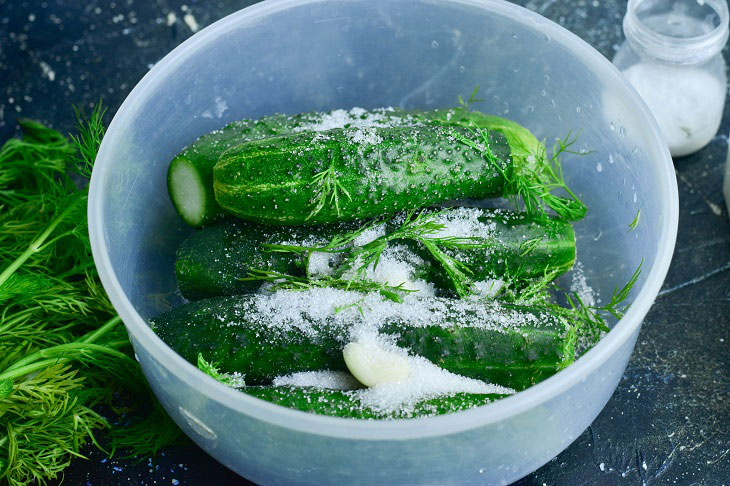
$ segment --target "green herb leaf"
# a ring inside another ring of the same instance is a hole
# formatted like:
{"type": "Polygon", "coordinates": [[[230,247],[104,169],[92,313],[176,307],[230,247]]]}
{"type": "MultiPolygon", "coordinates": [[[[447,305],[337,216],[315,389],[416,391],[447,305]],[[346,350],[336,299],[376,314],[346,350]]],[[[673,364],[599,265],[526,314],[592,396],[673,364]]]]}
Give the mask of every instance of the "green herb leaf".
{"type": "Polygon", "coordinates": [[[255,268],[249,270],[249,275],[241,280],[248,281],[265,281],[270,283],[268,290],[272,292],[279,290],[309,290],[315,288],[335,288],[345,290],[361,292],[378,292],[386,299],[401,303],[405,294],[416,291],[403,288],[403,284],[396,286],[374,282],[364,279],[351,279],[323,275],[315,278],[299,277],[268,270],[255,268]]]}
{"type": "Polygon", "coordinates": [[[13,383],[11,379],[6,379],[1,381],[0,382],[0,400],[3,400],[9,396],[12,391],[13,387],[13,383]]]}
{"type": "Polygon", "coordinates": [[[513,199],[516,206],[521,201],[527,213],[534,215],[547,216],[548,209],[554,211],[557,216],[568,221],[574,221],[584,218],[586,211],[586,206],[569,188],[564,179],[560,157],[564,153],[585,154],[581,152],[574,152],[569,148],[576,142],[577,138],[572,138],[570,133],[564,140],[558,139],[552,157],[548,158],[545,152],[539,153],[534,159],[514,168],[511,172],[506,170],[500,165],[492,152],[489,144],[488,131],[483,129],[477,129],[471,131],[482,139],[480,143],[459,135],[455,135],[458,140],[480,153],[505,179],[504,196],[513,199]],[[566,192],[567,197],[554,195],[555,190],[566,192]]]}
{"type": "Polygon", "coordinates": [[[222,383],[233,388],[245,388],[245,382],[243,376],[226,373],[222,373],[218,371],[217,364],[210,363],[206,361],[200,352],[197,359],[197,367],[209,376],[222,383]]]}
{"type": "Polygon", "coordinates": [[[342,194],[351,200],[351,197],[349,193],[340,182],[335,167],[334,160],[332,160],[328,168],[316,174],[311,182],[315,187],[313,201],[314,207],[310,213],[305,219],[309,219],[319,213],[328,203],[334,206],[337,215],[340,215],[339,201],[342,194]]]}
{"type": "MultiPolygon", "coordinates": [[[[13,486],[32,482],[41,483],[58,476],[88,442],[102,449],[95,437],[99,430],[109,432],[110,424],[93,408],[101,404],[120,414],[142,409],[141,404],[157,404],[132,354],[132,350],[123,327],[99,282],[90,249],[86,218],[87,188],[77,186],[70,174],[89,175],[104,131],[102,122],[103,108],[98,105],[89,119],[79,116],[78,133],[71,136],[71,142],[59,133],[33,121],[21,120],[24,138],[8,140],[0,149],[0,322],[0,456],[4,462],[0,467],[0,478],[13,486]],[[124,407],[116,404],[123,395],[124,407]]],[[[157,405],[157,415],[141,419],[147,434],[144,442],[133,442],[129,434],[142,432],[115,427],[110,432],[113,448],[129,444],[131,453],[147,454],[183,436],[180,431],[157,405]],[[148,445],[153,436],[154,447],[148,445]]]]}
{"type": "Polygon", "coordinates": [[[635,229],[636,229],[637,226],[639,222],[641,213],[641,210],[639,209],[634,219],[629,225],[629,230],[626,232],[629,232],[635,229]]]}

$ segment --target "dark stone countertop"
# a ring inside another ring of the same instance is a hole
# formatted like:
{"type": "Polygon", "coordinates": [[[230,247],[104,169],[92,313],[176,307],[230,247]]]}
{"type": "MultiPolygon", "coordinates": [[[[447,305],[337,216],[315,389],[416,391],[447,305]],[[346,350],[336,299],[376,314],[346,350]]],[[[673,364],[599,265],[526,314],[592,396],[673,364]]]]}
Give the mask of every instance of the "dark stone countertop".
{"type": "MultiPolygon", "coordinates": [[[[675,161],[680,197],[679,234],[673,262],[659,297],[646,318],[632,358],[615,394],[593,424],[567,449],[542,468],[517,483],[522,486],[577,484],[631,485],[638,484],[721,484],[730,478],[730,226],[721,188],[730,124],[730,112],[727,108],[719,134],[699,153],[675,161]]],[[[73,118],[72,103],[89,108],[102,97],[112,114],[151,66],[197,29],[254,2],[179,0],[129,0],[78,2],[59,0],[0,0],[0,141],[17,134],[16,117],[31,116],[62,131],[70,131],[73,118]]],[[[248,484],[192,445],[167,449],[152,462],[137,463],[133,460],[106,459],[102,453],[90,451],[89,460],[76,460],[66,472],[65,484],[248,484]]],[[[622,40],[621,22],[626,4],[622,0],[518,0],[520,4],[550,18],[582,37],[610,59],[622,40]]]]}

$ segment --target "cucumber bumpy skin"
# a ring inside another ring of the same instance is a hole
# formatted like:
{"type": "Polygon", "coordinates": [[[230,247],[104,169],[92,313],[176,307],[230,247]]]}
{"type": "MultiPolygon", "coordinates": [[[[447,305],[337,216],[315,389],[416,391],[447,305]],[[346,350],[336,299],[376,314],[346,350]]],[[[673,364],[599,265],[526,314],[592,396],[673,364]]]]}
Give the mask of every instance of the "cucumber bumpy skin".
{"type": "Polygon", "coordinates": [[[422,400],[406,411],[383,412],[367,407],[361,403],[355,392],[311,387],[277,386],[263,386],[259,387],[246,387],[242,391],[255,397],[280,405],[306,412],[346,418],[365,419],[386,419],[423,417],[455,412],[482,406],[507,396],[498,394],[485,394],[459,393],[422,400]]]}
{"type": "Polygon", "coordinates": [[[234,295],[254,292],[260,288],[262,282],[243,280],[249,276],[250,269],[261,269],[301,277],[307,276],[307,259],[299,254],[265,251],[264,244],[279,244],[292,241],[309,241],[314,235],[328,237],[355,229],[357,225],[350,223],[337,224],[319,228],[308,226],[304,227],[275,227],[260,225],[234,219],[211,225],[194,233],[185,240],[177,250],[175,266],[177,282],[182,295],[189,300],[198,300],[217,296],[234,295]]]}
{"type": "MultiPolygon", "coordinates": [[[[396,344],[428,359],[439,366],[454,373],[516,389],[522,390],[550,376],[574,359],[574,331],[561,317],[527,307],[507,306],[479,301],[463,301],[441,298],[420,299],[415,303],[429,322],[408,323],[408,313],[416,308],[400,307],[407,304],[392,304],[396,317],[387,317],[378,332],[393,337],[396,344]]],[[[306,308],[294,313],[287,309],[290,320],[283,326],[272,325],[271,311],[256,300],[269,298],[257,294],[231,297],[219,297],[186,304],[155,317],[150,323],[153,330],[173,349],[190,362],[196,363],[199,353],[218,365],[221,372],[243,374],[248,385],[269,385],[275,377],[297,372],[323,370],[348,371],[341,350],[350,340],[350,330],[359,315],[356,294],[352,299],[354,303],[338,313],[326,313],[327,317],[313,317],[306,308]]],[[[272,298],[288,291],[278,291],[272,298]]]]}
{"type": "MultiPolygon", "coordinates": [[[[357,229],[357,223],[344,223],[314,227],[276,227],[232,220],[208,227],[191,235],[182,243],[177,252],[176,275],[181,294],[190,300],[254,292],[260,287],[261,281],[244,280],[252,269],[257,268],[300,277],[307,275],[307,256],[299,254],[267,251],[264,245],[315,241],[325,245],[333,236],[357,229]]],[[[478,221],[491,228],[490,235],[495,244],[488,248],[467,248],[456,250],[446,249],[448,254],[463,262],[472,272],[474,281],[502,278],[506,274],[525,278],[542,277],[546,272],[556,271],[556,276],[572,268],[576,255],[575,235],[572,227],[568,222],[531,216],[513,211],[483,209],[478,221]]],[[[424,249],[415,244],[409,245],[425,262],[415,272],[442,289],[451,289],[453,284],[443,270],[424,249]]],[[[458,209],[444,209],[443,215],[454,214],[458,209]]],[[[396,225],[390,222],[386,231],[391,231],[396,225]]]]}
{"type": "Polygon", "coordinates": [[[171,162],[168,171],[168,187],[173,205],[185,222],[193,227],[201,227],[221,219],[224,214],[214,197],[213,184],[213,168],[224,151],[246,142],[308,130],[321,131],[327,127],[347,128],[372,123],[382,126],[397,124],[405,125],[456,126],[484,129],[501,133],[507,140],[514,163],[519,168],[528,160],[544,152],[544,146],[524,127],[510,120],[460,108],[429,110],[404,110],[393,108],[384,108],[369,110],[354,108],[348,111],[338,110],[327,112],[310,112],[293,115],[273,114],[256,120],[246,119],[233,122],[220,129],[201,136],[177,155],[171,162]]]}
{"type": "Polygon", "coordinates": [[[399,126],[382,128],[336,129],[323,132],[305,132],[289,136],[276,137],[244,143],[223,153],[214,168],[214,189],[217,202],[228,212],[243,219],[266,224],[289,225],[314,224],[368,218],[464,197],[483,198],[502,195],[506,175],[511,172],[510,148],[504,136],[495,131],[488,133],[488,145],[473,130],[461,127],[421,126],[399,126]],[[488,147],[491,153],[485,154],[470,147],[465,141],[488,147]]]}
{"type": "Polygon", "coordinates": [[[213,189],[213,168],[224,151],[243,142],[290,133],[294,123],[291,116],[277,114],[257,120],[244,120],[233,122],[220,129],[201,136],[177,155],[170,163],[167,177],[168,189],[173,205],[185,223],[194,227],[200,227],[222,219],[225,214],[215,200],[213,189]]]}

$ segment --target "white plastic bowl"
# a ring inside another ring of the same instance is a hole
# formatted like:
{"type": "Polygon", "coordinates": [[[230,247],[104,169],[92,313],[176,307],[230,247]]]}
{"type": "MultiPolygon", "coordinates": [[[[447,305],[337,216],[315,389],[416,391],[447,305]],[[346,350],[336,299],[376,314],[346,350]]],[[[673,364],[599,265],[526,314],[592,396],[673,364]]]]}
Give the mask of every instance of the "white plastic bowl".
{"type": "Polygon", "coordinates": [[[130,94],[111,123],[97,159],[90,187],[89,218],[93,253],[106,291],[123,319],[146,376],[165,409],[195,442],[225,465],[249,479],[263,484],[508,483],[535,470],[570,444],[595,418],[615,389],[635,343],[642,320],[656,296],[669,265],[676,237],[678,210],[676,181],[669,153],[646,106],[608,61],[568,31],[529,11],[502,1],[281,0],[261,3],[227,17],[193,36],[158,63],[130,94]],[[176,216],[167,194],[165,177],[168,161],[194,138],[233,120],[273,113],[393,105],[425,108],[454,106],[457,93],[465,97],[479,84],[480,111],[508,116],[550,141],[581,129],[578,147],[593,150],[589,155],[564,157],[568,183],[584,196],[590,215],[576,226],[579,256],[589,284],[605,299],[643,261],[643,271],[632,295],[633,307],[601,342],[569,368],[522,393],[478,409],[434,418],[380,422],[349,420],[307,414],[260,401],[219,384],[182,359],[153,334],[144,320],[176,304],[173,262],[176,246],[190,232],[176,216]],[[639,226],[629,233],[628,225],[641,209],[639,226]]]}

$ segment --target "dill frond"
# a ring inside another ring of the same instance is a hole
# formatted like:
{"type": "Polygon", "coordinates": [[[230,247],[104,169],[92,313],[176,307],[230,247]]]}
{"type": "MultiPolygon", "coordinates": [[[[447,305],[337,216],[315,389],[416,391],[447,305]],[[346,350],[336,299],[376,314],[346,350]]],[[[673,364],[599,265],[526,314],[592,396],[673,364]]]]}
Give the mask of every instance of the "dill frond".
{"type": "Polygon", "coordinates": [[[505,181],[503,190],[505,196],[511,199],[516,207],[521,203],[528,214],[546,216],[550,209],[560,218],[569,221],[574,221],[584,218],[587,208],[578,196],[574,194],[565,181],[560,158],[563,153],[576,153],[569,148],[576,142],[577,137],[571,138],[570,132],[564,140],[558,139],[554,148],[552,157],[547,157],[543,144],[541,152],[534,154],[534,159],[514,167],[510,170],[504,168],[498,163],[489,145],[488,131],[480,128],[474,129],[470,128],[471,133],[482,140],[477,142],[460,135],[455,135],[456,139],[483,155],[493,168],[501,174],[505,181]],[[563,191],[568,197],[555,195],[553,191],[563,191]]]}
{"type": "Polygon", "coordinates": [[[334,288],[365,293],[372,292],[378,292],[385,298],[399,303],[403,302],[403,295],[415,291],[403,288],[403,284],[394,286],[359,278],[351,279],[324,275],[314,278],[298,277],[274,271],[262,269],[249,269],[249,275],[241,280],[248,281],[263,281],[271,283],[267,290],[273,292],[279,290],[298,290],[303,291],[318,288],[334,288]]]}
{"type": "Polygon", "coordinates": [[[461,95],[457,95],[458,105],[461,108],[468,111],[470,105],[477,102],[483,102],[483,99],[477,98],[477,94],[479,89],[479,85],[476,85],[469,98],[466,102],[462,99],[461,95]]]}
{"type": "Polygon", "coordinates": [[[351,200],[351,196],[338,179],[338,175],[335,169],[335,163],[333,158],[328,168],[316,174],[313,178],[312,183],[315,187],[312,202],[315,206],[310,213],[305,219],[308,220],[317,214],[328,204],[334,206],[337,215],[340,216],[340,210],[339,203],[341,194],[351,200]]]}
{"type": "MultiPolygon", "coordinates": [[[[96,438],[98,431],[109,431],[110,423],[94,408],[102,404],[119,414],[138,409],[140,404],[156,403],[135,360],[125,331],[98,279],[90,250],[86,217],[87,188],[77,186],[70,175],[74,172],[88,177],[104,132],[102,121],[103,109],[98,105],[89,119],[78,117],[78,133],[69,140],[59,133],[33,121],[21,120],[24,138],[8,140],[0,149],[0,459],[0,480],[14,486],[31,482],[41,484],[59,476],[72,459],[81,457],[81,450],[88,442],[103,450],[96,438]],[[121,392],[134,407],[114,408],[121,392]]],[[[157,444],[164,444],[181,435],[180,430],[156,416],[145,425],[148,434],[155,434],[157,444]]],[[[150,445],[136,443],[132,453],[149,453],[150,445]]]]}
{"type": "Polygon", "coordinates": [[[223,373],[218,370],[218,363],[211,363],[205,360],[201,352],[200,354],[199,352],[197,360],[197,367],[202,371],[216,380],[230,387],[238,389],[246,387],[244,377],[235,375],[230,373],[223,373]]]}
{"type": "Polygon", "coordinates": [[[75,107],[76,125],[77,134],[71,134],[70,138],[77,150],[74,156],[75,168],[81,176],[90,177],[98,149],[105,134],[105,130],[103,122],[103,118],[106,110],[99,101],[89,117],[87,117],[75,107]]]}

